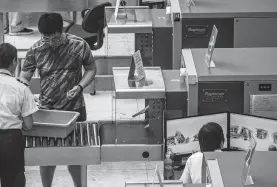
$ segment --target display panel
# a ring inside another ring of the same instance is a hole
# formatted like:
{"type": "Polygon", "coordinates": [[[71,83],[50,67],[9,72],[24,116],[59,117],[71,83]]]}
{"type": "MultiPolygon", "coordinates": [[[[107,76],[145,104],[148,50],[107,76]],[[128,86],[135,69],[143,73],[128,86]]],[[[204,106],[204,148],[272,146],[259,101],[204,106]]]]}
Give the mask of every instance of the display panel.
{"type": "Polygon", "coordinates": [[[227,148],[227,133],[228,129],[227,120],[227,113],[222,113],[218,114],[213,114],[209,115],[199,116],[169,120],[167,122],[167,149],[172,151],[173,153],[178,154],[184,154],[191,153],[195,151],[199,151],[200,147],[198,141],[198,133],[201,127],[205,124],[210,122],[214,122],[220,124],[223,129],[225,140],[224,148],[227,148]]]}
{"type": "Polygon", "coordinates": [[[269,119],[253,116],[244,115],[240,114],[232,114],[231,112],[230,117],[230,148],[232,149],[247,150],[249,146],[249,141],[251,137],[251,130],[257,142],[257,145],[256,150],[259,151],[268,151],[269,147],[273,145],[273,146],[277,146],[277,121],[273,119],[269,119]]]}

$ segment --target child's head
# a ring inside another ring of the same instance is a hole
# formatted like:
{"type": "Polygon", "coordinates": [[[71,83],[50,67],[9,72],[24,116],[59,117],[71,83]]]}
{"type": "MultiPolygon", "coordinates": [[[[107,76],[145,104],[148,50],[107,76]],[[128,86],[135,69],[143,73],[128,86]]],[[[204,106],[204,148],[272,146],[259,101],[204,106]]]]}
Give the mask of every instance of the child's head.
{"type": "Polygon", "coordinates": [[[222,127],[218,124],[213,122],[211,122],[202,126],[202,127],[199,132],[198,137],[200,148],[201,152],[210,152],[214,151],[218,149],[222,149],[223,145],[225,140],[223,131],[222,127]]]}
{"type": "Polygon", "coordinates": [[[1,44],[0,45],[0,69],[7,69],[11,71],[13,73],[15,71],[17,63],[17,49],[12,45],[8,43],[3,43],[1,44]]]}

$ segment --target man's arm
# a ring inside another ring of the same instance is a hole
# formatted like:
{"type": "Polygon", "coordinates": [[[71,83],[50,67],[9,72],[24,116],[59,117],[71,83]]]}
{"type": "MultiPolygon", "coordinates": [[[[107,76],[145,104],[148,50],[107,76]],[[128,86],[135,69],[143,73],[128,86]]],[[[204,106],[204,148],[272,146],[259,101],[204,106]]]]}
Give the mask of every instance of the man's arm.
{"type": "Polygon", "coordinates": [[[83,89],[89,85],[93,80],[96,74],[96,66],[95,61],[92,55],[89,45],[85,42],[84,41],[83,58],[82,65],[83,65],[85,70],[84,74],[82,78],[78,85],[75,86],[67,93],[67,97],[70,101],[72,99],[81,92],[81,90],[80,86],[83,88],[83,89]]]}
{"type": "Polygon", "coordinates": [[[36,68],[36,64],[34,52],[32,49],[29,49],[26,55],[25,61],[22,69],[20,74],[20,78],[22,78],[28,81],[29,82],[31,81],[31,77],[32,78],[36,68]]]}
{"type": "Polygon", "coordinates": [[[33,73],[29,72],[27,72],[21,71],[20,76],[20,78],[26,79],[28,83],[30,82],[32,77],[33,77],[33,73]]]}
{"type": "Polygon", "coordinates": [[[83,59],[82,64],[84,67],[85,71],[83,76],[79,84],[80,85],[84,88],[88,86],[93,80],[96,74],[96,66],[95,61],[92,54],[91,50],[87,42],[84,42],[83,55],[83,59]]]}
{"type": "Polygon", "coordinates": [[[96,72],[96,67],[95,63],[93,63],[87,66],[84,66],[85,71],[83,76],[80,82],[79,81],[79,85],[80,85],[84,88],[88,86],[93,80],[95,78],[96,72]]]}

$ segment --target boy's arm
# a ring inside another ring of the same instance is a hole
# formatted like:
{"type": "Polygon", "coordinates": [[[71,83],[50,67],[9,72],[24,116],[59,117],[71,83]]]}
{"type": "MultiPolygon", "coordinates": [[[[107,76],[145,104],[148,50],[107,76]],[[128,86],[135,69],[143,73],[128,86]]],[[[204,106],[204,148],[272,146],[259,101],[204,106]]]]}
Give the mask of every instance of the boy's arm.
{"type": "Polygon", "coordinates": [[[26,87],[24,91],[24,96],[22,108],[21,112],[22,120],[23,120],[23,124],[22,126],[23,130],[28,130],[32,128],[33,124],[33,118],[32,114],[33,114],[38,111],[38,108],[35,102],[34,96],[33,95],[28,87],[26,87]]]}
{"type": "Polygon", "coordinates": [[[185,168],[179,180],[183,181],[184,184],[188,183],[192,183],[191,176],[190,167],[189,169],[191,162],[189,157],[186,163],[185,168]]]}

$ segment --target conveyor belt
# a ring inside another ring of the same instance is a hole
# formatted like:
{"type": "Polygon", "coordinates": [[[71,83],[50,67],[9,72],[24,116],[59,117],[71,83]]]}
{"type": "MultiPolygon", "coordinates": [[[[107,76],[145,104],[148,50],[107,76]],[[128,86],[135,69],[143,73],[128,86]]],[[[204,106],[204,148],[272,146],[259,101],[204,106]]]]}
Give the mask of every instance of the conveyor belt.
{"type": "Polygon", "coordinates": [[[100,142],[98,136],[98,127],[96,123],[86,122],[81,122],[83,123],[78,123],[76,124],[76,128],[74,130],[68,137],[64,138],[41,137],[37,137],[25,136],[25,147],[27,148],[42,147],[76,147],[89,146],[93,146],[100,145],[100,142]]]}
{"type": "Polygon", "coordinates": [[[66,138],[40,137],[36,137],[26,136],[25,139],[26,143],[25,148],[25,164],[28,166],[37,166],[60,165],[87,165],[100,164],[100,139],[98,135],[98,124],[93,122],[77,122],[76,126],[72,132],[66,138]]]}

